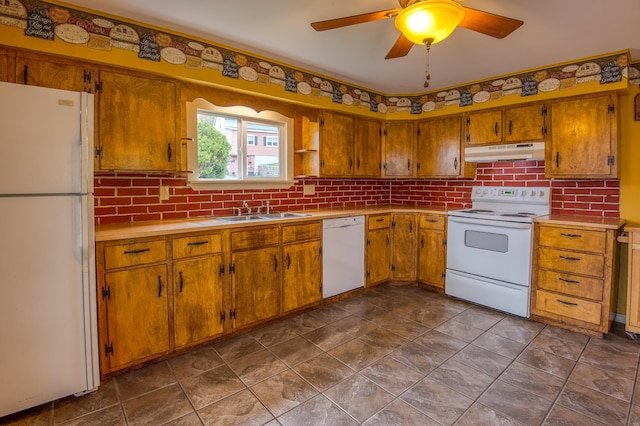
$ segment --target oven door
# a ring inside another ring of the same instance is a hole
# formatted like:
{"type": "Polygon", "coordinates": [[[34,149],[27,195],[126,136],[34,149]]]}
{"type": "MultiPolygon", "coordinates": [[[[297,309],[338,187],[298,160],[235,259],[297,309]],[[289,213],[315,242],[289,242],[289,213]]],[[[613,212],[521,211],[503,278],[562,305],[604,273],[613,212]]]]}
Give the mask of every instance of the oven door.
{"type": "Polygon", "coordinates": [[[533,228],[531,223],[521,223],[449,216],[448,223],[447,254],[447,269],[494,279],[525,286],[530,286],[533,228]]]}

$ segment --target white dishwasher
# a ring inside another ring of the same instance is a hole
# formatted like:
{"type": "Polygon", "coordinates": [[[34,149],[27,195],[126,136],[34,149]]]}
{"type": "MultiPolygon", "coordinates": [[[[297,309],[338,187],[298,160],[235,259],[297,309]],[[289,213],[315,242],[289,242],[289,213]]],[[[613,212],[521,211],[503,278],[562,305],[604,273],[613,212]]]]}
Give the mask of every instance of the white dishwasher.
{"type": "Polygon", "coordinates": [[[365,216],[348,217],[323,220],[323,298],[334,296],[364,286],[364,260],[365,238],[365,216]]]}

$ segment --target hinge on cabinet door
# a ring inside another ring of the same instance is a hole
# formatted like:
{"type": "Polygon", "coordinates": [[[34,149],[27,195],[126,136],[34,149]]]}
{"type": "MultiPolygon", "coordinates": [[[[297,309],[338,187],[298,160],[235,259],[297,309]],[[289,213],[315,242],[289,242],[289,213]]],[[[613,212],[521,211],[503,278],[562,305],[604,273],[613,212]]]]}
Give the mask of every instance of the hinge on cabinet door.
{"type": "Polygon", "coordinates": [[[396,265],[392,264],[390,266],[391,271],[395,271],[395,266],[396,265]]]}
{"type": "Polygon", "coordinates": [[[614,166],[615,164],[615,157],[613,156],[609,156],[608,155],[607,162],[609,166],[614,166]]]}
{"type": "Polygon", "coordinates": [[[230,264],[229,269],[229,274],[234,274],[235,272],[235,264],[230,264]]]}
{"type": "Polygon", "coordinates": [[[109,344],[105,344],[104,351],[105,351],[105,355],[113,355],[114,351],[113,347],[113,343],[107,343],[109,344]]]}
{"type": "Polygon", "coordinates": [[[366,278],[370,278],[370,271],[367,271],[366,274],[366,278]]]}
{"type": "Polygon", "coordinates": [[[543,126],[541,131],[542,135],[542,136],[546,137],[547,135],[547,127],[545,126],[543,126]]]}
{"type": "Polygon", "coordinates": [[[100,147],[96,147],[95,152],[95,156],[98,158],[102,158],[102,148],[100,147]]]}
{"type": "Polygon", "coordinates": [[[369,245],[370,247],[371,243],[370,238],[369,240],[368,238],[366,243],[368,247],[369,245]]]}
{"type": "Polygon", "coordinates": [[[542,116],[546,116],[547,114],[547,106],[545,105],[543,105],[541,111],[542,116]]]}
{"type": "Polygon", "coordinates": [[[324,118],[320,119],[320,126],[324,126],[324,119],[322,119],[324,118]]]}
{"type": "Polygon", "coordinates": [[[220,264],[219,271],[219,275],[222,276],[225,274],[225,267],[223,263],[221,266],[220,264]]]}
{"type": "Polygon", "coordinates": [[[106,299],[110,299],[110,295],[111,295],[110,291],[110,287],[108,285],[107,287],[103,287],[102,292],[102,296],[103,300],[106,299]]]}
{"type": "Polygon", "coordinates": [[[323,254],[323,249],[321,246],[319,249],[319,256],[322,256],[323,254]]]}
{"type": "Polygon", "coordinates": [[[443,278],[446,278],[446,272],[443,271],[441,274],[442,279],[443,278]]]}
{"type": "Polygon", "coordinates": [[[84,91],[87,92],[91,93],[91,72],[86,70],[84,70],[83,73],[84,91]]]}
{"type": "Polygon", "coordinates": [[[396,224],[395,220],[392,220],[391,224],[391,228],[395,228],[396,224]]]}
{"type": "Polygon", "coordinates": [[[447,241],[445,238],[442,242],[443,247],[444,246],[447,246],[447,241]]]}
{"type": "Polygon", "coordinates": [[[383,131],[383,135],[386,136],[387,136],[387,131],[386,127],[383,131]]]}
{"type": "Polygon", "coordinates": [[[615,113],[615,105],[613,104],[609,104],[608,107],[608,113],[612,114],[615,113]]]}
{"type": "Polygon", "coordinates": [[[417,135],[420,136],[421,135],[421,131],[419,127],[417,130],[417,135]]]}
{"type": "Polygon", "coordinates": [[[221,323],[225,322],[226,318],[225,312],[223,310],[220,314],[220,321],[221,323]]]}
{"type": "Polygon", "coordinates": [[[96,81],[94,85],[94,89],[95,93],[102,93],[102,82],[100,81],[96,81]]]}
{"type": "Polygon", "coordinates": [[[230,311],[229,319],[234,319],[236,318],[236,314],[235,309],[231,310],[230,311]]]}

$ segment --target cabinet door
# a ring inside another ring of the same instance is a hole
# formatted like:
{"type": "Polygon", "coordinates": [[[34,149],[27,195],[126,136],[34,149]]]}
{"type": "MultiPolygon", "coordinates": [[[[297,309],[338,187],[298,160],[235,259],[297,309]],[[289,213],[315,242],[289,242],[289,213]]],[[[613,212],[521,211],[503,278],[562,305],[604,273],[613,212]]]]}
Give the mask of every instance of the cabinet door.
{"type": "Polygon", "coordinates": [[[322,176],[351,176],[353,173],[354,157],[354,141],[353,137],[354,129],[353,119],[351,116],[327,112],[323,112],[320,127],[320,172],[322,176]]]}
{"type": "Polygon", "coordinates": [[[415,280],[416,276],[416,271],[417,255],[416,248],[417,232],[416,219],[414,214],[394,214],[393,221],[393,242],[392,265],[392,278],[396,280],[415,280]]]}
{"type": "Polygon", "coordinates": [[[321,289],[322,281],[322,259],[320,255],[321,249],[321,241],[316,240],[304,243],[285,245],[283,251],[283,310],[286,312],[319,302],[322,298],[322,293],[321,289]]]}
{"type": "Polygon", "coordinates": [[[176,348],[202,341],[214,336],[223,332],[223,323],[220,317],[223,311],[222,302],[222,276],[219,271],[223,262],[222,255],[217,254],[203,257],[176,262],[174,264],[174,312],[175,344],[176,348]]]}
{"type": "Polygon", "coordinates": [[[107,326],[109,343],[113,345],[112,355],[108,358],[110,370],[114,370],[143,361],[167,352],[171,349],[169,337],[169,316],[167,286],[167,269],[165,264],[106,273],[105,280],[110,292],[107,304],[107,326]]]}
{"type": "Polygon", "coordinates": [[[415,168],[414,161],[416,138],[413,122],[403,121],[392,121],[385,124],[383,176],[388,177],[413,177],[415,168]]]}
{"type": "Polygon", "coordinates": [[[111,72],[101,71],[100,76],[102,91],[98,99],[99,119],[97,145],[100,149],[98,164],[99,170],[168,171],[176,171],[176,165],[176,88],[174,82],[111,72]]]}
{"type": "Polygon", "coordinates": [[[421,229],[419,233],[418,252],[418,281],[440,288],[444,288],[445,271],[446,267],[445,265],[446,253],[444,243],[445,236],[443,231],[425,229],[421,229]]]}
{"type": "Polygon", "coordinates": [[[242,327],[260,321],[275,317],[280,314],[281,282],[281,271],[282,267],[280,247],[269,247],[271,248],[256,249],[232,253],[232,263],[233,267],[232,280],[232,287],[234,302],[232,310],[235,314],[234,324],[236,328],[242,327]]]}
{"type": "Polygon", "coordinates": [[[388,228],[369,230],[367,240],[367,286],[378,284],[389,280],[391,271],[391,230],[388,228]]]}
{"type": "Polygon", "coordinates": [[[616,104],[615,96],[605,95],[581,98],[558,102],[551,105],[551,143],[547,146],[546,171],[546,177],[617,177],[618,171],[616,155],[618,137],[617,133],[616,104]]]}
{"type": "Polygon", "coordinates": [[[5,82],[7,82],[9,77],[8,66],[8,60],[7,53],[6,49],[0,49],[0,81],[5,82]]]}
{"type": "Polygon", "coordinates": [[[357,118],[355,121],[355,129],[354,133],[355,145],[355,154],[354,175],[360,177],[380,177],[381,149],[381,122],[376,120],[361,119],[357,118]]]}
{"type": "Polygon", "coordinates": [[[96,79],[97,75],[97,69],[88,67],[81,64],[68,61],[61,59],[57,61],[52,58],[38,56],[37,58],[27,54],[17,56],[15,67],[16,83],[73,91],[91,91],[94,89],[92,79],[96,79]]]}
{"type": "Polygon", "coordinates": [[[445,176],[449,177],[462,176],[465,165],[461,157],[462,142],[462,120],[460,116],[424,121],[418,123],[418,128],[417,171],[418,177],[441,177],[445,176]]]}
{"type": "Polygon", "coordinates": [[[509,143],[514,143],[526,141],[540,141],[545,139],[546,133],[545,123],[546,109],[546,105],[533,105],[506,109],[505,114],[504,142],[509,143]]]}
{"type": "Polygon", "coordinates": [[[495,110],[489,111],[469,114],[466,121],[467,127],[466,144],[471,145],[496,144],[502,142],[502,117],[503,119],[502,110],[495,110]]]}

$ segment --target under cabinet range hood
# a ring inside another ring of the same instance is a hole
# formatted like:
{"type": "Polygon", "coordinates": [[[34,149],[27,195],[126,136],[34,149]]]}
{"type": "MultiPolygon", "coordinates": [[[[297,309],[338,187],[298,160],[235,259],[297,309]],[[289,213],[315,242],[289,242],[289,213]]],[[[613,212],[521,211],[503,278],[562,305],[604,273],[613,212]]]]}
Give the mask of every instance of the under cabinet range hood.
{"type": "Polygon", "coordinates": [[[482,162],[505,161],[528,160],[544,160],[545,156],[545,142],[530,142],[526,143],[508,144],[483,146],[465,147],[464,152],[466,162],[482,162]]]}

